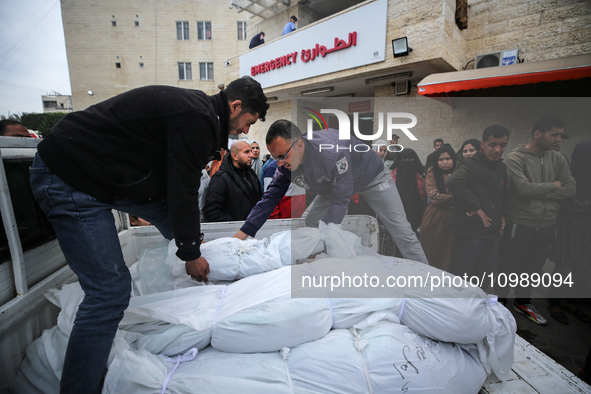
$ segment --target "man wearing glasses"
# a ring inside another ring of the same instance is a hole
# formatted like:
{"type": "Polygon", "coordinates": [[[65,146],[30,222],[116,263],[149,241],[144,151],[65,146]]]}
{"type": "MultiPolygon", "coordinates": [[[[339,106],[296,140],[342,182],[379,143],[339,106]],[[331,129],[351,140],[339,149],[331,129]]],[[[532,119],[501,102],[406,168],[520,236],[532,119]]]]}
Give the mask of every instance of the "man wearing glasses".
{"type": "Polygon", "coordinates": [[[304,138],[300,130],[288,120],[278,120],[271,125],[266,136],[267,147],[278,163],[278,168],[274,178],[262,199],[251,211],[244,224],[234,237],[244,239],[248,236],[254,236],[270,215],[274,208],[284,195],[291,182],[317,194],[306,217],[306,226],[316,226],[320,220],[326,223],[341,223],[346,213],[352,195],[360,193],[384,223],[405,258],[421,262],[428,263],[420,244],[406,218],[401,200],[392,178],[384,168],[383,163],[374,151],[363,152],[349,151],[349,144],[363,143],[354,137],[349,141],[339,141],[338,131],[333,129],[316,131],[312,140],[304,138]],[[333,146],[339,148],[327,150],[319,146],[333,146]]]}

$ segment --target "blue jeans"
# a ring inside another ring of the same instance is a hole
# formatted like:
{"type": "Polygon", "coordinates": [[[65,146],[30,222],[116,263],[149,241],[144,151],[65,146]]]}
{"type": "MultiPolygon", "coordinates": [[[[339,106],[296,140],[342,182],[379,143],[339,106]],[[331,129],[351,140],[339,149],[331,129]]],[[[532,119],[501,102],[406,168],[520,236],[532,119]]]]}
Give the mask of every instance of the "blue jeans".
{"type": "Polygon", "coordinates": [[[30,170],[30,182],[33,193],[54,228],[61,248],[70,267],[77,275],[85,296],[78,309],[66,352],[61,381],[61,393],[100,393],[113,340],[130,298],[131,288],[131,277],[124,260],[112,211],[116,209],[136,215],[154,224],[166,238],[173,239],[173,234],[168,217],[167,205],[165,199],[147,204],[137,204],[127,199],[116,198],[112,204],[106,204],[89,195],[69,186],[48,168],[37,154],[30,170]]]}

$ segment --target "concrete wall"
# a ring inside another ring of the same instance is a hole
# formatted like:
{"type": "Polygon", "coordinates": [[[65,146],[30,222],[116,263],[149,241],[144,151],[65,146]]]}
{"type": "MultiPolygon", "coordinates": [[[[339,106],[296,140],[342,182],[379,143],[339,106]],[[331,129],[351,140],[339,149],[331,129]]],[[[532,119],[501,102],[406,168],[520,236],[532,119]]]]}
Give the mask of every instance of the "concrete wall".
{"type": "Polygon", "coordinates": [[[587,53],[591,52],[591,2],[587,0],[468,0],[468,28],[461,32],[466,40],[466,51],[463,57],[466,62],[478,54],[507,49],[518,48],[520,58],[527,62],[545,60],[587,53]]]}
{"type": "Polygon", "coordinates": [[[298,18],[298,22],[296,22],[296,30],[301,28],[314,22],[320,19],[322,17],[305,6],[301,6],[296,3],[292,6],[278,13],[272,17],[262,20],[256,17],[257,21],[253,25],[256,29],[256,31],[264,31],[266,35],[265,40],[267,43],[282,36],[283,28],[289,21],[291,16],[294,15],[298,18]]]}
{"type": "Polygon", "coordinates": [[[218,92],[217,85],[225,82],[224,61],[237,53],[248,50],[249,39],[237,40],[237,21],[248,21],[248,16],[212,1],[136,0],[61,0],[62,13],[71,83],[74,109],[79,110],[132,88],[152,84],[162,84],[203,90],[210,94],[218,92]],[[212,21],[212,40],[197,40],[197,21],[212,21]],[[214,62],[214,79],[210,81],[199,81],[199,62],[214,62]],[[193,81],[182,81],[178,79],[177,62],[192,62],[193,81]],[[175,21],[189,21],[190,40],[177,40],[175,21]],[[120,63],[121,68],[116,68],[115,63],[120,63]],[[91,97],[88,93],[89,89],[94,93],[91,97]],[[112,21],[116,21],[117,26],[112,26],[112,21]],[[137,20],[140,26],[134,26],[137,20]],[[142,69],[139,63],[145,64],[142,69]]]}

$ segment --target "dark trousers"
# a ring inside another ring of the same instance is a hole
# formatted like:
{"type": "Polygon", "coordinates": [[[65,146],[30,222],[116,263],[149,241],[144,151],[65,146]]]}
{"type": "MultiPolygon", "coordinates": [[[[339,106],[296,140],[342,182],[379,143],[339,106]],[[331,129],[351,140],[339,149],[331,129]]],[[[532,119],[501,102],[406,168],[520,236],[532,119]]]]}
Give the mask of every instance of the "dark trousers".
{"type": "MultiPolygon", "coordinates": [[[[530,275],[533,273],[541,273],[543,265],[548,257],[550,248],[553,243],[556,236],[556,226],[552,226],[540,228],[518,224],[507,221],[501,246],[501,256],[500,271],[507,274],[514,273],[518,275],[525,273],[530,275]]],[[[530,303],[531,288],[516,287],[515,290],[516,297],[515,302],[518,304],[530,303]]]]}
{"type": "Polygon", "coordinates": [[[459,276],[466,274],[469,276],[475,275],[480,277],[484,273],[488,274],[496,272],[498,267],[498,259],[500,240],[500,236],[493,239],[483,239],[466,237],[455,235],[455,255],[452,273],[459,276]]]}

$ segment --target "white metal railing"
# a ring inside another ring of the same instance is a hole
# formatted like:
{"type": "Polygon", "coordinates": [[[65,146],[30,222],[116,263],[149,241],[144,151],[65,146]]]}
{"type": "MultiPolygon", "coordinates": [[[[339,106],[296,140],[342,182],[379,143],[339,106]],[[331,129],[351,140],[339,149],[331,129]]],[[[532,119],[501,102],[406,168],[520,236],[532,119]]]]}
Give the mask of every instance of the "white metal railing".
{"type": "MultiPolygon", "coordinates": [[[[0,210],[8,242],[11,258],[16,292],[18,297],[24,294],[28,291],[28,286],[26,282],[25,267],[23,251],[16,221],[3,161],[3,156],[7,153],[2,149],[0,152],[0,210]]],[[[41,139],[10,137],[0,137],[0,148],[35,148],[36,148],[41,139]]]]}
{"type": "MultiPolygon", "coordinates": [[[[38,283],[30,288],[27,283],[27,276],[25,260],[31,251],[24,253],[14,211],[4,164],[4,159],[32,159],[41,140],[32,138],[4,137],[0,136],[0,210],[8,243],[12,265],[13,281],[16,297],[0,306],[0,333],[6,329],[5,324],[9,320],[20,313],[33,300],[25,300],[25,298],[35,298],[44,293],[48,288],[53,287],[72,277],[73,273],[67,266],[57,267],[55,271],[38,283]]],[[[117,228],[121,236],[130,227],[128,215],[117,211],[113,211],[117,228]]],[[[48,246],[43,244],[42,248],[48,246]]]]}

